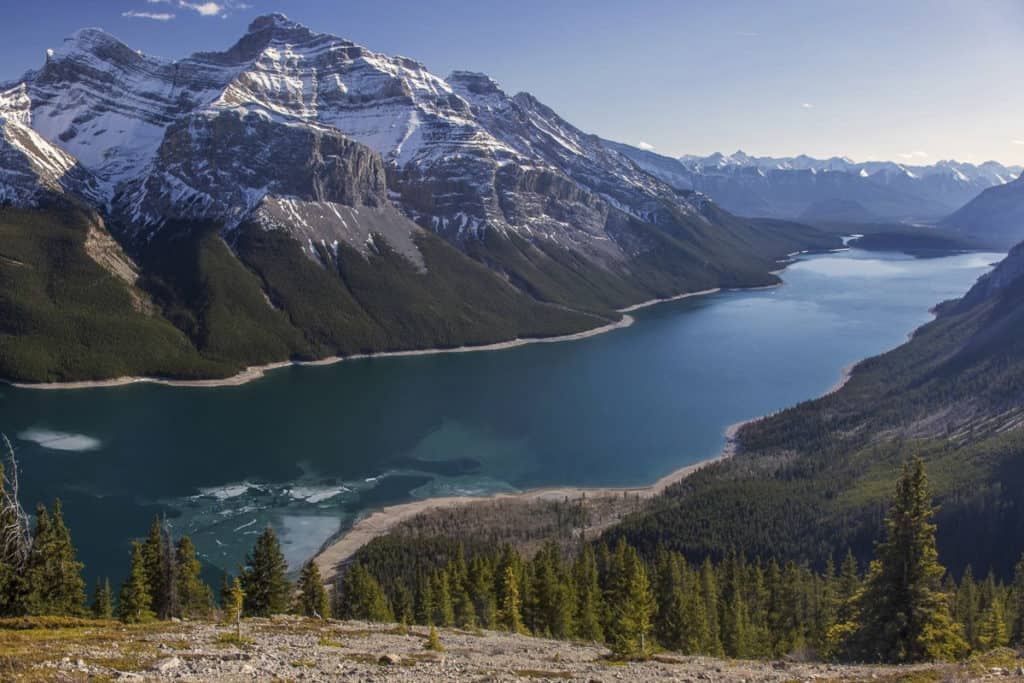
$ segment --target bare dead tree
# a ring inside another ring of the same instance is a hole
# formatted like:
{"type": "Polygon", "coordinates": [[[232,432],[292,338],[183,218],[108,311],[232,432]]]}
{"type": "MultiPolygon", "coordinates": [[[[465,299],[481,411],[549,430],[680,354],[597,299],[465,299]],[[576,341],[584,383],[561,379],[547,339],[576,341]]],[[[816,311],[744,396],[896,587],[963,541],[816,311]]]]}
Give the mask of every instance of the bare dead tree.
{"type": "Polygon", "coordinates": [[[24,568],[28,560],[32,542],[29,518],[20,504],[19,495],[19,486],[18,465],[13,446],[6,435],[1,435],[6,453],[6,465],[0,462],[0,562],[19,570],[24,568]]]}

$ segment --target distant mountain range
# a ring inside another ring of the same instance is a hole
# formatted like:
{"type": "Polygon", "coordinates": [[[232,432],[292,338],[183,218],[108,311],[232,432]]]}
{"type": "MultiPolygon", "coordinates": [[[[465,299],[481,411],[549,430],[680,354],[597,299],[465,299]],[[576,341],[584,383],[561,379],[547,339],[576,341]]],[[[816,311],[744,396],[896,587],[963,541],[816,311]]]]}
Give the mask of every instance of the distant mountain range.
{"type": "Polygon", "coordinates": [[[231,48],[171,61],[149,57],[98,29],[82,29],[46,55],[45,63],[16,82],[0,86],[0,333],[0,375],[28,380],[67,380],[141,374],[199,377],[228,375],[248,364],[384,350],[452,346],[579,331],[619,319],[616,309],[650,299],[712,287],[772,284],[777,260],[798,249],[834,247],[836,239],[792,222],[737,219],[700,193],[671,185],[614,146],[575,128],[529,94],[506,95],[488,76],[460,71],[441,79],[413,60],[384,55],[272,14],[258,18],[231,48]]]}
{"type": "Polygon", "coordinates": [[[1012,182],[987,189],[966,205],[941,222],[942,227],[961,234],[974,241],[990,245],[996,248],[1006,249],[1013,245],[1024,237],[1024,182],[1019,178],[1012,182]]]}
{"type": "Polygon", "coordinates": [[[844,158],[816,159],[803,155],[795,157],[754,157],[740,151],[728,156],[718,153],[705,157],[689,155],[676,159],[620,143],[608,143],[644,169],[677,189],[695,190],[708,195],[724,208],[739,215],[809,220],[864,221],[934,221],[952,213],[987,189],[1004,185],[1016,179],[1021,174],[1022,166],[1007,167],[993,161],[977,165],[952,161],[940,161],[932,165],[910,165],[887,161],[857,162],[844,158]]]}

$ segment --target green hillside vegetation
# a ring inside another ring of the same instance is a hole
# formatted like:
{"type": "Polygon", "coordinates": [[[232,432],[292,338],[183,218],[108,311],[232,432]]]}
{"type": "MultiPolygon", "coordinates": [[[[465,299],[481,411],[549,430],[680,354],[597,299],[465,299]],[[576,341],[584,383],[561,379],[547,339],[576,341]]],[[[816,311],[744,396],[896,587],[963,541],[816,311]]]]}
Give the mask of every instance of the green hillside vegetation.
{"type": "Polygon", "coordinates": [[[655,226],[621,214],[623,237],[646,246],[642,255],[629,265],[604,269],[564,248],[533,246],[517,237],[488,233],[465,254],[425,229],[415,236],[426,270],[392,250],[382,238],[377,249],[366,256],[347,246],[311,259],[289,235],[244,223],[225,240],[217,223],[171,223],[149,240],[125,239],[141,275],[136,283],[126,282],[97,263],[85,248],[91,224],[115,244],[94,212],[63,202],[41,209],[0,208],[0,377],[27,382],[89,380],[138,375],[186,379],[229,377],[250,365],[382,351],[452,347],[579,332],[620,319],[617,308],[649,299],[718,286],[762,285],[778,281],[770,272],[787,253],[804,248],[831,248],[838,240],[804,226],[781,222],[759,225],[722,214],[716,226],[685,216],[668,226],[655,226]]]}
{"type": "Polygon", "coordinates": [[[44,211],[0,207],[0,376],[23,381],[62,381],[134,375],[170,374],[179,376],[224,374],[218,366],[203,359],[182,332],[162,317],[137,310],[127,284],[97,264],[85,253],[85,240],[94,215],[71,205],[44,211]]]}
{"type": "Polygon", "coordinates": [[[764,555],[820,563],[851,548],[861,562],[866,561],[881,527],[881,512],[896,466],[911,453],[921,453],[932,471],[940,507],[938,549],[943,560],[958,576],[969,563],[993,567],[999,576],[1008,577],[1024,536],[1024,435],[1019,428],[1024,380],[1024,278],[1011,279],[1016,261],[1009,262],[958,303],[944,303],[936,320],[919,329],[907,343],[890,352],[860,363],[843,389],[747,425],[739,431],[740,451],[734,458],[705,469],[666,491],[647,513],[635,515],[612,533],[611,540],[620,535],[649,552],[660,544],[693,556],[721,557],[733,547],[751,556],[764,555]],[[991,295],[980,294],[990,281],[1013,280],[991,295]]]}

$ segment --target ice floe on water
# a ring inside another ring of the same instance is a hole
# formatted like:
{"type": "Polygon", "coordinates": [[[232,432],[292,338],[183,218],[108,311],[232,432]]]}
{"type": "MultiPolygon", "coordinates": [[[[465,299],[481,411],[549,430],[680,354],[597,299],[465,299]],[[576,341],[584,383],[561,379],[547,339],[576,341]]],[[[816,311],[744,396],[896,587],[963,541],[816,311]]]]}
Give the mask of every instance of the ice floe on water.
{"type": "Polygon", "coordinates": [[[344,485],[335,485],[333,486],[296,486],[288,489],[288,494],[294,499],[304,501],[307,503],[314,504],[329,500],[343,494],[353,492],[351,487],[344,485]]]}
{"type": "Polygon", "coordinates": [[[82,452],[96,450],[100,448],[102,444],[100,440],[86,435],[62,432],[53,430],[33,428],[23,431],[17,435],[18,440],[33,442],[44,448],[52,450],[82,452]]]}
{"type": "Polygon", "coordinates": [[[245,494],[252,488],[258,488],[254,484],[247,482],[241,482],[215,487],[201,488],[197,497],[207,497],[214,498],[221,501],[241,496],[245,494]]]}

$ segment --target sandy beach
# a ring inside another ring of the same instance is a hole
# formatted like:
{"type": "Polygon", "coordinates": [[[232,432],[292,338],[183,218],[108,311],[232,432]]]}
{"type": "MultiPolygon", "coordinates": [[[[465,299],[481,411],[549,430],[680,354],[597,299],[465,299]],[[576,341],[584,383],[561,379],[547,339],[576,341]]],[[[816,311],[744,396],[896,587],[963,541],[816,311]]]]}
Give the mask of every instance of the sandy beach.
{"type": "Polygon", "coordinates": [[[238,386],[260,379],[268,372],[290,366],[321,366],[362,359],[416,356],[440,354],[496,351],[509,349],[530,344],[571,342],[588,338],[631,326],[635,319],[627,313],[658,304],[720,292],[719,287],[669,297],[650,300],[617,310],[623,315],[620,320],[577,333],[549,337],[521,338],[491,344],[448,348],[437,348],[336,356],[310,361],[282,361],[259,366],[252,366],[229,378],[198,380],[178,380],[132,376],[105,380],[41,383],[3,382],[19,388],[57,390],[120,387],[140,383],[149,383],[167,386],[190,388],[208,388],[238,386]]]}
{"type": "Polygon", "coordinates": [[[375,538],[387,534],[397,525],[422,513],[465,505],[488,500],[516,500],[520,501],[555,500],[575,500],[583,497],[618,496],[625,494],[647,498],[655,496],[704,467],[732,456],[737,446],[736,435],[742,426],[759,418],[752,418],[729,426],[725,431],[726,443],[721,453],[712,458],[687,465],[675,470],[648,486],[632,487],[578,487],[566,486],[538,488],[516,493],[501,493],[483,496],[455,496],[430,498],[384,507],[359,520],[349,529],[336,538],[327,542],[314,558],[325,582],[329,582],[336,574],[336,568],[351,557],[362,547],[375,538]]]}

